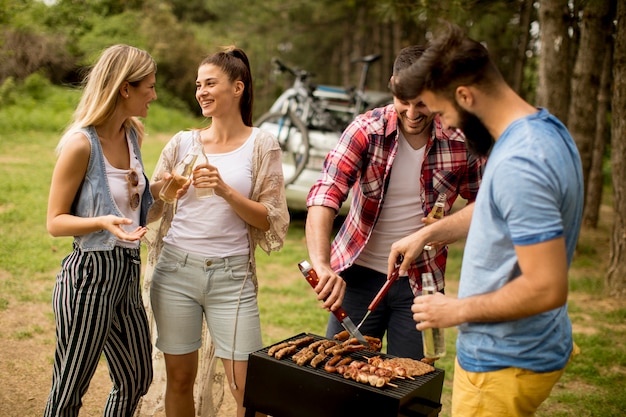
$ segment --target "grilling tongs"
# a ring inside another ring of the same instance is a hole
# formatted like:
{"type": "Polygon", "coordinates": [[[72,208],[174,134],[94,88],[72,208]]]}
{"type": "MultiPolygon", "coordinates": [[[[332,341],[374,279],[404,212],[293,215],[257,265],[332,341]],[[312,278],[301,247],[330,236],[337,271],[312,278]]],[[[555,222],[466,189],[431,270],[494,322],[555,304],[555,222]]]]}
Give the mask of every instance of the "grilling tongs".
{"type": "Polygon", "coordinates": [[[367,312],[357,327],[358,330],[364,322],[368,317],[372,311],[376,308],[382,299],[386,294],[390,288],[392,284],[396,281],[399,275],[399,269],[401,264],[403,260],[403,256],[401,254],[397,259],[394,265],[394,269],[391,275],[387,279],[385,283],[374,298],[368,307],[368,311],[367,312]]]}
{"type": "MultiPolygon", "coordinates": [[[[338,308],[332,312],[342,326],[347,330],[351,337],[356,338],[364,347],[369,347],[369,344],[342,307],[338,308]]],[[[309,263],[306,260],[299,263],[298,266],[301,272],[309,283],[314,288],[318,285],[319,279],[315,271],[309,263]]]]}

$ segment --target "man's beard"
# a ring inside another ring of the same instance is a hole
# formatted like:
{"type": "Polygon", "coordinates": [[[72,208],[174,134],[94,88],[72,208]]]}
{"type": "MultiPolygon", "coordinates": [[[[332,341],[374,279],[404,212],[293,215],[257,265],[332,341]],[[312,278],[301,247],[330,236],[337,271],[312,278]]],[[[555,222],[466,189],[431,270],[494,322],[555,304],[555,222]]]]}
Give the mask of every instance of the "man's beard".
{"type": "Polygon", "coordinates": [[[479,118],[463,109],[455,103],[459,117],[459,122],[457,127],[464,133],[466,146],[470,153],[479,157],[487,157],[494,143],[494,139],[485,126],[479,118]]]}

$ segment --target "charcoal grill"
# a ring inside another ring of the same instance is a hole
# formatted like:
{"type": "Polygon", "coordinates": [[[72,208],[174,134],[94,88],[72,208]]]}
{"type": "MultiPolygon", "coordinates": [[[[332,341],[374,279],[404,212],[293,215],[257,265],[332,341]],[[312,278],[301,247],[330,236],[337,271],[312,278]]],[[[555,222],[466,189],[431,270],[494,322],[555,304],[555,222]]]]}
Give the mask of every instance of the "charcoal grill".
{"type": "MultiPolygon", "coordinates": [[[[440,401],[444,378],[444,371],[436,368],[434,372],[411,379],[396,379],[391,382],[398,387],[387,386],[379,388],[345,378],[339,374],[325,372],[323,362],[316,369],[309,365],[299,366],[289,358],[277,359],[268,355],[269,346],[251,354],[249,358],[244,400],[246,411],[246,417],[254,417],[256,411],[276,417],[352,417],[357,416],[370,417],[437,417],[441,409],[440,401]]],[[[384,358],[393,358],[394,356],[368,351],[359,351],[348,354],[354,359],[364,360],[364,357],[380,356],[384,358]]],[[[277,343],[295,340],[305,336],[312,336],[315,340],[326,339],[320,336],[308,333],[302,333],[277,343]]]]}

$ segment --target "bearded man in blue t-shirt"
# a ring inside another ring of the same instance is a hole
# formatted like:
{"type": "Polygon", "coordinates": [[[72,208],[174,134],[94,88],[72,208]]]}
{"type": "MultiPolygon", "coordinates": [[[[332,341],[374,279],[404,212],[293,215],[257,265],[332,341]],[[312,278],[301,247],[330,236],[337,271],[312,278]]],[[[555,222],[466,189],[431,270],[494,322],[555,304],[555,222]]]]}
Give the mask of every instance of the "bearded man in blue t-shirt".
{"type": "Polygon", "coordinates": [[[579,234],[583,204],[583,180],[580,157],[574,142],[564,125],[546,110],[536,108],[525,101],[508,86],[483,45],[469,38],[456,26],[448,25],[444,34],[433,39],[423,55],[402,75],[411,79],[410,83],[402,83],[403,90],[392,92],[399,97],[420,95],[430,111],[440,115],[445,127],[458,127],[465,133],[467,147],[477,154],[489,156],[481,186],[475,203],[393,244],[389,257],[389,273],[398,255],[404,255],[401,273],[427,244],[448,242],[467,237],[457,299],[439,294],[417,297],[412,307],[418,330],[458,326],[457,351],[452,399],[452,416],[531,416],[548,395],[562,374],[574,351],[571,323],[567,314],[568,272],[579,234]]]}

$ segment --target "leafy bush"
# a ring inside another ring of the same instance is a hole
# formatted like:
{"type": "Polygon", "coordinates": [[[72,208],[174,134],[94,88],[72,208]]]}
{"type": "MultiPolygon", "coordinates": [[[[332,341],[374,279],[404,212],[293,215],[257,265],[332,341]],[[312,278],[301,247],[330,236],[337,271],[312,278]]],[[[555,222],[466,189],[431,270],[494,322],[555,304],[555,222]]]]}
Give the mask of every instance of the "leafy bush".
{"type": "Polygon", "coordinates": [[[168,103],[157,101],[151,104],[148,117],[143,121],[147,132],[175,132],[182,130],[193,128],[198,128],[207,124],[203,119],[193,116],[191,113],[184,110],[169,108],[168,103]]]}
{"type": "Polygon", "coordinates": [[[46,77],[39,73],[33,73],[26,78],[23,83],[23,89],[25,93],[35,100],[44,100],[51,87],[51,83],[49,81],[46,77]]]}
{"type": "Polygon", "coordinates": [[[46,77],[57,83],[74,67],[74,61],[65,47],[66,39],[61,33],[43,33],[35,23],[31,23],[32,27],[25,27],[1,30],[0,55],[0,80],[4,80],[9,77],[14,77],[19,80],[25,79],[28,75],[40,71],[45,72],[46,77]]]}
{"type": "Polygon", "coordinates": [[[12,77],[8,77],[0,86],[0,107],[5,107],[16,103],[18,96],[16,89],[16,80],[12,77]]]}
{"type": "Polygon", "coordinates": [[[23,82],[16,82],[12,79],[7,79],[0,89],[0,101],[4,110],[0,113],[0,131],[6,132],[27,131],[62,131],[70,120],[73,110],[79,99],[79,92],[74,89],[54,86],[42,75],[37,73],[29,75],[23,82]]]}
{"type": "MultiPolygon", "coordinates": [[[[0,131],[7,132],[27,132],[32,131],[61,133],[71,121],[72,114],[80,98],[81,90],[73,88],[54,86],[43,76],[37,73],[31,75],[22,82],[17,82],[12,78],[8,78],[0,87],[0,104],[4,110],[0,114],[0,131]]],[[[157,92],[159,96],[158,100],[152,104],[148,118],[144,120],[147,130],[154,132],[174,132],[183,129],[199,127],[205,123],[202,119],[197,117],[186,110],[186,106],[170,95],[157,92]]]]}

